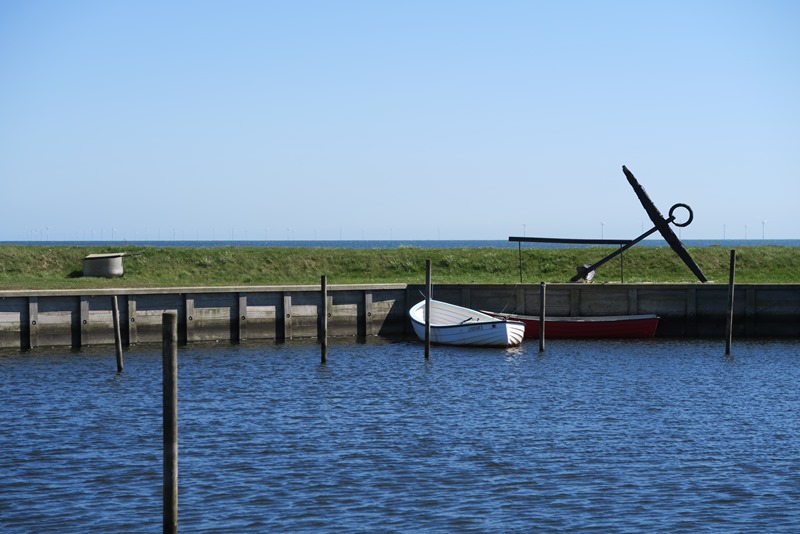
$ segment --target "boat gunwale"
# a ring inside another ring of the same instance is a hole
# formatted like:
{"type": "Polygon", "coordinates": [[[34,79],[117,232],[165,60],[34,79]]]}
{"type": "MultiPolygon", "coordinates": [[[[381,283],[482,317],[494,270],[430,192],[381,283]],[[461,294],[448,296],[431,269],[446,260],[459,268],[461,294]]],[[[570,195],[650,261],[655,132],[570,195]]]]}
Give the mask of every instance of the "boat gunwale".
{"type": "MultiPolygon", "coordinates": [[[[595,316],[555,316],[545,315],[545,322],[549,321],[566,322],[622,322],[645,321],[655,320],[661,318],[656,314],[635,314],[631,315],[595,316]]],[[[528,321],[541,321],[540,315],[526,315],[503,312],[489,312],[481,310],[482,313],[486,313],[492,316],[500,316],[508,318],[509,320],[528,321]]]]}

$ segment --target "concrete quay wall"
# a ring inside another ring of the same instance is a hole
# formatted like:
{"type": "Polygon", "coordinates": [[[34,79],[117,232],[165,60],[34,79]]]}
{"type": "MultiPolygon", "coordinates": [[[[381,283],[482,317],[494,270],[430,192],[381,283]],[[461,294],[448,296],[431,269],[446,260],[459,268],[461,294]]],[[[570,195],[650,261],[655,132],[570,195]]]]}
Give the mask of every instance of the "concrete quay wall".
{"type": "MultiPolygon", "coordinates": [[[[118,298],[122,344],[161,343],[161,319],[165,310],[178,313],[179,342],[315,339],[321,331],[322,290],[319,285],[301,286],[190,287],[179,288],[29,291],[0,291],[0,348],[24,349],[55,346],[76,347],[114,343],[113,296],[118,298]]],[[[729,287],[719,284],[548,284],[545,291],[548,316],[616,315],[654,313],[661,317],[657,337],[725,337],[729,287]]],[[[406,336],[413,334],[406,311],[423,298],[424,284],[372,284],[368,285],[331,285],[327,286],[328,334],[332,337],[406,336]]],[[[738,284],[734,292],[734,337],[777,337],[800,338],[800,284],[738,284]]],[[[539,314],[540,284],[436,284],[433,289],[433,298],[477,309],[539,314]]]]}

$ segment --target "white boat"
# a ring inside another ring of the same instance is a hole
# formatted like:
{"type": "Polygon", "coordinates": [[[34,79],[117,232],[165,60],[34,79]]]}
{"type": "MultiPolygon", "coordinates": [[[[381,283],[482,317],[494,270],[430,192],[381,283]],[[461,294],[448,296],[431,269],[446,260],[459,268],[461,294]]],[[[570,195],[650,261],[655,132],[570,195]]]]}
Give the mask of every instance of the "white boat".
{"type": "MultiPolygon", "coordinates": [[[[430,304],[431,314],[430,340],[432,344],[468,346],[494,346],[505,347],[519,345],[523,339],[525,327],[523,322],[492,317],[482,312],[431,299],[430,304]]],[[[410,309],[409,314],[416,334],[423,342],[425,338],[425,299],[410,309]]]]}

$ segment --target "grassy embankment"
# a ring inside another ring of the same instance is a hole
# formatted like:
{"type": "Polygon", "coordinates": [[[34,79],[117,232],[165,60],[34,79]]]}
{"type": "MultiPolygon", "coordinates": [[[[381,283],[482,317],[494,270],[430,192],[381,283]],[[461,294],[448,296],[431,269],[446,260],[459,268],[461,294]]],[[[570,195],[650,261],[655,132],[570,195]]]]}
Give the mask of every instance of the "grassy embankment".
{"type": "MultiPolygon", "coordinates": [[[[323,273],[331,284],[372,283],[424,283],[426,258],[432,260],[433,283],[516,283],[520,281],[519,254],[517,248],[458,248],[426,249],[408,246],[391,249],[221,247],[210,248],[115,246],[111,247],[0,245],[0,289],[64,289],[142,287],[221,286],[318,284],[323,273]],[[89,253],[121,252],[138,254],[124,259],[124,277],[108,279],[82,277],[82,259],[89,253]]],[[[748,246],[737,249],[736,283],[800,283],[800,247],[748,246]]],[[[575,272],[576,266],[593,263],[615,249],[606,247],[555,249],[523,248],[523,282],[566,282],[575,272]]],[[[697,282],[696,278],[669,247],[637,246],[623,253],[625,283],[646,282],[697,282]]],[[[724,283],[728,282],[730,251],[726,248],[713,246],[688,249],[710,281],[724,283]]],[[[620,282],[620,259],[616,257],[599,269],[593,283],[620,282]]]]}

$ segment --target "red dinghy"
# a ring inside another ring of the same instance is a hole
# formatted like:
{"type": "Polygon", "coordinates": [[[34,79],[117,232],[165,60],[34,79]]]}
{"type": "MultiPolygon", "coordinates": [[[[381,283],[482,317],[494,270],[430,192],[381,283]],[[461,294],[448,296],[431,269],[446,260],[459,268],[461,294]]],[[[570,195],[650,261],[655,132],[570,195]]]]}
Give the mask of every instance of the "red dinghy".
{"type": "MultiPolygon", "coordinates": [[[[642,338],[651,337],[655,335],[659,319],[655,314],[643,314],[641,315],[608,316],[562,317],[546,317],[545,338],[642,338]]],[[[540,317],[536,316],[492,312],[481,310],[492,317],[524,322],[525,326],[524,338],[539,338],[540,317]]]]}

